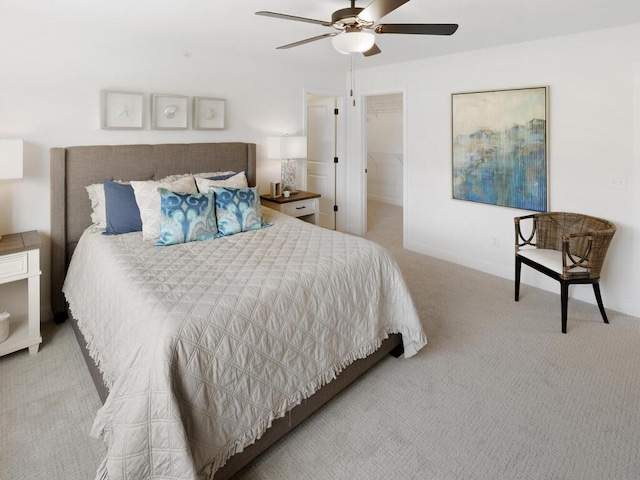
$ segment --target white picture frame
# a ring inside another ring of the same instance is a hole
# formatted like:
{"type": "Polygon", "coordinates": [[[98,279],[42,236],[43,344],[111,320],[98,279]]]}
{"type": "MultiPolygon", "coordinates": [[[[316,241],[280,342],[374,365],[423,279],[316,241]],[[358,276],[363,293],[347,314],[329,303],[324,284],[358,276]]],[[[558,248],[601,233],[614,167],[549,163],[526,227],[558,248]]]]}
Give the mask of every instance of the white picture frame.
{"type": "Polygon", "coordinates": [[[198,130],[216,130],[225,128],[225,120],[226,100],[220,98],[198,97],[194,97],[193,102],[193,129],[198,130]]]}
{"type": "Polygon", "coordinates": [[[280,182],[271,182],[270,185],[270,193],[272,198],[278,198],[282,196],[282,183],[280,182]]]}
{"type": "Polygon", "coordinates": [[[152,94],[151,116],[152,120],[152,129],[161,130],[168,130],[187,129],[189,118],[189,107],[188,96],[168,94],[152,94]]]}
{"type": "Polygon", "coordinates": [[[101,90],[101,129],[126,130],[140,129],[144,128],[144,94],[140,92],[136,92],[109,90],[101,90]]]}

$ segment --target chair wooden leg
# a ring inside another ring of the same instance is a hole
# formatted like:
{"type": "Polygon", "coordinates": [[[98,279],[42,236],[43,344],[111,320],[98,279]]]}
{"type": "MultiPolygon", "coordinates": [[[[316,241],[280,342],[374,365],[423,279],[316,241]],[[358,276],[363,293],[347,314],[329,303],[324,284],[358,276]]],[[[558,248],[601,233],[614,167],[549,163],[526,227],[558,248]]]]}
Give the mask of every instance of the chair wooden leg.
{"type": "Polygon", "coordinates": [[[561,281],[561,305],[562,327],[562,333],[567,333],[567,321],[568,299],[568,289],[569,285],[566,281],[561,281]]]}
{"type": "Polygon", "coordinates": [[[519,301],[520,280],[521,276],[521,265],[522,263],[520,258],[516,255],[515,262],[515,302],[519,301]]]}
{"type": "Polygon", "coordinates": [[[600,290],[599,283],[595,282],[597,283],[593,283],[593,287],[598,306],[601,314],[604,321],[604,323],[608,324],[609,323],[603,304],[600,290]]]}

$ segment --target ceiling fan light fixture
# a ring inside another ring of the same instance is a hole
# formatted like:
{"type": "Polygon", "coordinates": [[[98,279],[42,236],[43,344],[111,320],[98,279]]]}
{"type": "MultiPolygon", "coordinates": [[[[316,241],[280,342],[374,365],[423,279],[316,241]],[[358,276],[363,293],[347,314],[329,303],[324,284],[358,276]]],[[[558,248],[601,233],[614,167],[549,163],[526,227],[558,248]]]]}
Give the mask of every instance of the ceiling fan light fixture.
{"type": "Polygon", "coordinates": [[[332,43],[334,48],[339,52],[344,54],[361,53],[365,52],[371,49],[375,42],[375,35],[369,32],[355,31],[348,31],[332,37],[332,43]]]}

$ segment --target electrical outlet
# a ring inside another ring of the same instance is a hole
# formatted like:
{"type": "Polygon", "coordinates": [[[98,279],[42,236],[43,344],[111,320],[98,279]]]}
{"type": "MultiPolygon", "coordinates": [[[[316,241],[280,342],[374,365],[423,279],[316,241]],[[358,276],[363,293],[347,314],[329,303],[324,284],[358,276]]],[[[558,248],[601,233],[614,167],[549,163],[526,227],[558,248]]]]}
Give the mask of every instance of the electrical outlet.
{"type": "Polygon", "coordinates": [[[621,189],[623,190],[627,188],[627,184],[626,179],[627,178],[619,176],[621,177],[615,176],[617,177],[610,177],[608,184],[608,187],[614,189],[621,189]]]}
{"type": "Polygon", "coordinates": [[[500,241],[499,237],[495,236],[491,237],[491,246],[493,246],[495,248],[499,248],[500,246],[500,241]]]}

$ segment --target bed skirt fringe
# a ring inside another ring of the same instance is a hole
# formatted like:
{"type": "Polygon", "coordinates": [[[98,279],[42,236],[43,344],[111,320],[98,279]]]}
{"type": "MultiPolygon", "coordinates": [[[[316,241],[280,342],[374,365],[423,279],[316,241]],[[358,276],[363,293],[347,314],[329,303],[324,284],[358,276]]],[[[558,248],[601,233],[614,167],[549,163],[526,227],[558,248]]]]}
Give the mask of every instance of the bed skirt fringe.
{"type": "Polygon", "coordinates": [[[99,465],[96,474],[95,480],[108,480],[108,472],[106,466],[108,456],[105,456],[105,457],[99,465]]]}

